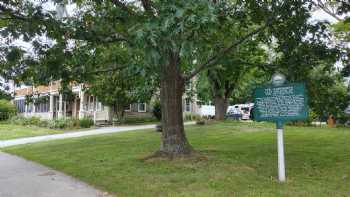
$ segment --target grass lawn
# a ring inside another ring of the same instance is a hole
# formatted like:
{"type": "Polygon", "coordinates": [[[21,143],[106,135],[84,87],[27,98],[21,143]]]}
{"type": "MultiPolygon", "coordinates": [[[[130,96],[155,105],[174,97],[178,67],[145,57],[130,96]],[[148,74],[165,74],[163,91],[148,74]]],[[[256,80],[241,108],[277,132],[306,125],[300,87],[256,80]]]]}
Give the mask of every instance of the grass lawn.
{"type": "Polygon", "coordinates": [[[33,160],[76,177],[101,189],[122,196],[140,196],[144,197],[165,196],[282,196],[313,196],[317,197],[326,196],[350,196],[350,129],[339,129],[292,127],[286,127],[285,138],[286,164],[287,183],[281,184],[276,181],[277,171],[276,135],[273,124],[224,122],[203,126],[192,126],[186,127],[187,134],[191,144],[206,157],[199,159],[156,160],[146,161],[141,159],[157,150],[159,146],[160,134],[150,130],[133,132],[129,132],[48,142],[36,144],[19,146],[5,149],[6,152],[19,155],[28,159],[33,160]]]}
{"type": "Polygon", "coordinates": [[[34,136],[45,135],[61,133],[66,132],[63,130],[56,130],[47,128],[43,128],[32,126],[26,126],[16,125],[12,124],[0,123],[0,140],[5,140],[18,138],[25,137],[30,137],[34,136]]]}
{"type": "Polygon", "coordinates": [[[11,124],[3,122],[0,122],[0,140],[6,140],[19,138],[28,137],[40,136],[54,134],[58,134],[62,133],[73,132],[84,131],[94,129],[94,127],[88,128],[81,128],[61,129],[53,129],[34,126],[26,126],[11,124]]]}

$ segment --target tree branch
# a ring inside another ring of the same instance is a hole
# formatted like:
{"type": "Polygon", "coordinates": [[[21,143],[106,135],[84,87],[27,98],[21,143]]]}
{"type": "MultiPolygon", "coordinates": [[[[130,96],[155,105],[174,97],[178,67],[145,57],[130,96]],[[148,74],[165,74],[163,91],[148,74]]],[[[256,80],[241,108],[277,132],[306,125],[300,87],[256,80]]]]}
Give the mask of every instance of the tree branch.
{"type": "Polygon", "coordinates": [[[221,50],[215,55],[208,59],[207,61],[200,65],[190,73],[188,75],[184,76],[184,78],[186,81],[191,79],[192,78],[200,72],[205,69],[213,65],[219,61],[219,59],[228,53],[251,37],[257,34],[267,28],[268,24],[264,24],[266,25],[262,26],[254,31],[253,31],[249,33],[239,40],[238,40],[234,42],[229,46],[221,50]]]}
{"type": "Polygon", "coordinates": [[[106,73],[115,71],[124,69],[128,67],[129,66],[123,65],[116,65],[116,67],[114,67],[103,69],[96,70],[84,73],[87,74],[95,74],[106,73]]]}
{"type": "Polygon", "coordinates": [[[313,1],[311,1],[312,4],[321,9],[328,14],[334,18],[338,21],[339,21],[343,20],[339,17],[333,12],[327,8],[327,7],[322,1],[318,0],[317,1],[317,3],[316,3],[313,1]]]}
{"type": "Polygon", "coordinates": [[[152,4],[150,0],[141,0],[142,5],[145,11],[148,13],[153,15],[153,13],[152,4]]]}
{"type": "Polygon", "coordinates": [[[272,67],[273,68],[277,68],[279,66],[275,64],[267,64],[253,63],[245,61],[240,60],[236,62],[240,63],[238,64],[243,64],[251,66],[258,67],[264,70],[265,71],[269,70],[269,66],[271,70],[272,67]]]}
{"type": "Polygon", "coordinates": [[[130,15],[134,15],[135,14],[133,10],[131,9],[124,3],[119,0],[111,0],[113,4],[120,8],[126,12],[130,15]]]}

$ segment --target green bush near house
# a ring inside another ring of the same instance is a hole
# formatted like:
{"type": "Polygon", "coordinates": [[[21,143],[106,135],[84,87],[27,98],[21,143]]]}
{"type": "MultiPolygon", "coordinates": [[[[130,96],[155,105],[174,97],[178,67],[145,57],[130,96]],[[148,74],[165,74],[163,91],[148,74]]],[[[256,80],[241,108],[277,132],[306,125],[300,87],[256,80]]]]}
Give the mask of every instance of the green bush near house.
{"type": "Polygon", "coordinates": [[[92,119],[90,118],[84,118],[79,120],[79,124],[81,128],[90,128],[93,124],[94,126],[94,123],[92,119]]]}
{"type": "Polygon", "coordinates": [[[157,118],[153,117],[125,117],[122,119],[113,119],[113,124],[117,125],[122,124],[141,124],[156,123],[160,121],[157,118]]]}
{"type": "Polygon", "coordinates": [[[85,118],[80,120],[78,119],[68,118],[64,118],[52,120],[45,120],[41,119],[38,117],[29,117],[13,116],[8,122],[11,124],[26,126],[34,126],[46,128],[57,129],[71,129],[84,128],[88,128],[92,126],[93,125],[93,121],[89,118],[85,118]]]}
{"type": "Polygon", "coordinates": [[[11,102],[7,100],[1,99],[0,102],[0,121],[7,120],[16,114],[16,106],[11,103],[11,102]]]}
{"type": "Polygon", "coordinates": [[[30,117],[26,118],[28,117],[17,116],[13,116],[9,121],[10,123],[18,125],[27,126],[33,125],[38,126],[40,125],[42,120],[40,118],[36,117],[30,117]]]}
{"type": "Polygon", "coordinates": [[[156,101],[153,107],[153,111],[152,111],[155,118],[160,121],[162,116],[161,115],[161,104],[158,100],[157,103],[156,101]]]}
{"type": "Polygon", "coordinates": [[[202,117],[200,115],[191,113],[185,113],[184,118],[185,121],[198,121],[202,119],[202,117]]]}
{"type": "Polygon", "coordinates": [[[50,128],[57,128],[61,129],[68,128],[68,119],[65,119],[61,118],[63,119],[59,119],[53,120],[51,121],[50,128]]]}

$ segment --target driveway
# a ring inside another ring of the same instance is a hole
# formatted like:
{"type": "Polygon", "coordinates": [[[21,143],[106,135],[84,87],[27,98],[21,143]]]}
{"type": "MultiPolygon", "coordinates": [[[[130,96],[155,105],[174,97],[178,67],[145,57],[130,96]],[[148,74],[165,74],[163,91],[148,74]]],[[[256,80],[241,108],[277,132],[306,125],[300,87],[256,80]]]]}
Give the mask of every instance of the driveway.
{"type": "Polygon", "coordinates": [[[3,197],[105,197],[109,195],[88,185],[62,173],[48,168],[30,161],[25,160],[19,157],[0,152],[0,196],[3,197]]]}

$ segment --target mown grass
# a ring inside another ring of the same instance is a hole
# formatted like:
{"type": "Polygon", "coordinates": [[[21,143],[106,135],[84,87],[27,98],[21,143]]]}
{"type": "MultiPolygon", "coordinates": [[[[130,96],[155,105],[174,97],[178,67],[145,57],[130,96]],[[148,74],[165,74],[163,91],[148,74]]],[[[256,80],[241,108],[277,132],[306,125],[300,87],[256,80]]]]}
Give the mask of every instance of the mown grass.
{"type": "Polygon", "coordinates": [[[66,132],[63,130],[56,130],[47,128],[43,128],[34,126],[24,126],[12,124],[2,123],[0,123],[0,140],[5,140],[18,138],[25,137],[39,136],[42,135],[56,134],[66,132]]]}
{"type": "Polygon", "coordinates": [[[34,126],[28,126],[12,124],[5,122],[0,122],[0,140],[8,140],[27,137],[41,136],[48,135],[66,133],[71,132],[86,131],[91,130],[96,128],[97,127],[85,128],[79,128],[59,129],[54,129],[42,127],[34,126]]]}
{"type": "Polygon", "coordinates": [[[118,196],[210,196],[328,196],[350,196],[350,129],[311,128],[305,127],[285,127],[285,138],[287,183],[277,183],[276,137],[273,124],[224,122],[203,126],[190,126],[185,128],[190,142],[204,157],[193,159],[157,160],[144,161],[143,158],[157,150],[159,146],[160,134],[150,130],[104,135],[26,145],[4,149],[10,153],[15,154],[62,171],[118,196]]]}

